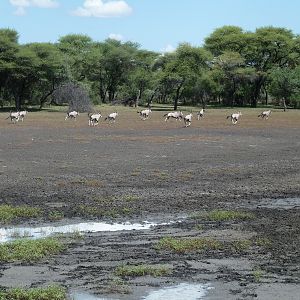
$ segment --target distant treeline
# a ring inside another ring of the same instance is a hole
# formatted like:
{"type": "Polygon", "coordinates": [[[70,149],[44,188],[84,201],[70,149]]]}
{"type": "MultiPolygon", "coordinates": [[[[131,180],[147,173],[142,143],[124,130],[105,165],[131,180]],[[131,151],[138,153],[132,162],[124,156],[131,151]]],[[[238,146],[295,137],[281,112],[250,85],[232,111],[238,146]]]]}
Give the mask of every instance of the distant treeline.
{"type": "Polygon", "coordinates": [[[249,32],[235,26],[224,26],[216,30],[206,38],[203,47],[194,47],[187,43],[180,44],[174,52],[162,54],[141,49],[138,44],[131,42],[122,42],[110,39],[100,42],[94,41],[86,35],[71,34],[60,38],[57,43],[43,43],[19,44],[17,31],[10,29],[0,29],[0,106],[14,106],[18,109],[34,105],[41,106],[51,103],[59,104],[68,103],[74,108],[86,109],[90,101],[95,104],[104,103],[122,103],[132,105],[139,103],[146,104],[153,102],[174,104],[174,110],[180,104],[205,106],[211,104],[217,104],[225,106],[250,106],[255,107],[259,104],[267,105],[270,101],[275,105],[300,107],[300,37],[288,29],[271,27],[258,28],[255,32],[249,32]]]}

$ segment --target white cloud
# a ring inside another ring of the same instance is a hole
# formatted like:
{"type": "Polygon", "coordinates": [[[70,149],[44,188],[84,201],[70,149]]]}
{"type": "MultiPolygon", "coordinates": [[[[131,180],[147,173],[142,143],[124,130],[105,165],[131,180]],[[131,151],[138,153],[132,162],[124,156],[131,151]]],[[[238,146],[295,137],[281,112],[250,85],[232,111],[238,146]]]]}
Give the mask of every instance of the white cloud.
{"type": "Polygon", "coordinates": [[[109,17],[117,17],[121,16],[128,15],[132,12],[132,8],[124,1],[123,0],[119,0],[109,1],[105,2],[101,0],[85,0],[82,7],[78,7],[77,9],[72,12],[72,14],[76,16],[87,17],[96,17],[100,18],[109,17]]]}
{"type": "Polygon", "coordinates": [[[22,15],[26,14],[26,8],[32,7],[45,8],[55,8],[59,6],[59,4],[57,1],[53,0],[9,0],[11,5],[17,8],[16,9],[14,13],[14,14],[18,15],[22,15]]]}
{"type": "Polygon", "coordinates": [[[109,33],[109,38],[112,39],[119,41],[123,41],[124,39],[124,37],[120,34],[111,33],[110,35],[109,33]]]}
{"type": "Polygon", "coordinates": [[[170,53],[175,51],[177,49],[174,47],[170,44],[169,43],[166,47],[161,50],[162,53],[170,53]]]}

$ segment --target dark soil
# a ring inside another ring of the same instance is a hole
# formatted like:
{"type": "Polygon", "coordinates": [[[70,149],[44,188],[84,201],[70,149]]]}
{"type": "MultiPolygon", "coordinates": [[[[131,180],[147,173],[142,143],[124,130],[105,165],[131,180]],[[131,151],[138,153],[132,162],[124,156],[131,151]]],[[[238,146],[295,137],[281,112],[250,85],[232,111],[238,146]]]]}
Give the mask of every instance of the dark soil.
{"type": "Polygon", "coordinates": [[[295,112],[293,122],[287,114],[274,113],[268,121],[257,120],[255,111],[249,118],[243,116],[246,123],[233,126],[223,120],[224,116],[199,121],[193,120],[192,127],[184,128],[180,122],[172,121],[165,123],[158,111],[150,119],[144,122],[138,119],[135,112],[123,112],[132,119],[120,117],[117,124],[101,124],[94,128],[88,127],[85,117],[76,121],[62,121],[65,117],[60,113],[52,113],[51,119],[43,120],[37,112],[29,119],[15,125],[3,121],[5,115],[1,116],[0,129],[0,152],[1,204],[28,205],[41,208],[44,214],[40,220],[16,220],[15,223],[38,224],[42,225],[53,221],[50,212],[59,212],[66,224],[71,220],[140,221],[177,222],[143,231],[93,233],[85,234],[81,240],[74,239],[63,253],[37,263],[3,263],[0,267],[0,286],[5,287],[19,286],[30,287],[55,283],[63,285],[71,291],[80,290],[116,299],[140,299],[153,289],[181,282],[209,283],[212,287],[206,299],[300,299],[300,142],[299,138],[300,112],[295,112]],[[165,236],[184,238],[210,237],[221,241],[225,246],[218,250],[195,251],[184,253],[156,249],[155,244],[165,236]],[[163,264],[172,268],[172,275],[156,278],[148,276],[135,278],[129,277],[118,279],[114,274],[115,268],[124,264],[163,264]],[[207,212],[215,209],[244,211],[253,213],[255,217],[247,220],[211,221],[201,217],[193,218],[196,213],[207,212]],[[229,243],[242,240],[251,243],[244,249],[233,249],[229,243]]]}

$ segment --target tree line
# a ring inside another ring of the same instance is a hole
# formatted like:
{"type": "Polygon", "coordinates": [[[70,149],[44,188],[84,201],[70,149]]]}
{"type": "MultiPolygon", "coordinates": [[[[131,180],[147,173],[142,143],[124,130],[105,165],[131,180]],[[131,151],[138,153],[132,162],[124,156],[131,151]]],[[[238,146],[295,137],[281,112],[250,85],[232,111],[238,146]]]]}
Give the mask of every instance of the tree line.
{"type": "Polygon", "coordinates": [[[68,103],[76,109],[79,105],[81,110],[85,110],[89,103],[122,103],[130,105],[149,104],[153,101],[160,103],[173,103],[175,111],[180,104],[205,106],[210,104],[228,106],[250,106],[255,107],[259,104],[267,105],[271,100],[273,104],[300,108],[300,36],[285,28],[269,27],[258,28],[255,32],[246,31],[236,26],[224,26],[212,32],[201,47],[192,46],[187,43],[180,44],[174,52],[163,54],[142,49],[137,43],[108,39],[102,42],[94,41],[87,35],[71,34],[62,37],[55,43],[39,43],[19,44],[17,31],[10,29],[0,29],[0,106],[15,106],[17,110],[30,105],[37,105],[41,108],[46,104],[52,103],[59,104],[68,103]]]}

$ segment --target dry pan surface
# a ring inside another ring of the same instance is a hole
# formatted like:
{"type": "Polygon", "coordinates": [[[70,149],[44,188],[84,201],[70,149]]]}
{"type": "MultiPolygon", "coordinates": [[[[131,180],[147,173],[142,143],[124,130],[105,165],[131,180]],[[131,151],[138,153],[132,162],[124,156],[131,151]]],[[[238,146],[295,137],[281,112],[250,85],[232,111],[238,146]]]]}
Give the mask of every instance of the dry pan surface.
{"type": "Polygon", "coordinates": [[[65,114],[58,112],[30,112],[23,123],[11,124],[6,120],[7,114],[0,114],[0,148],[1,204],[24,205],[41,208],[44,214],[37,220],[18,220],[23,224],[43,225],[50,222],[48,211],[59,212],[61,224],[79,220],[120,221],[156,221],[160,223],[180,219],[181,222],[140,231],[104,233],[87,233],[80,239],[74,239],[62,253],[35,263],[2,263],[0,269],[0,287],[26,287],[43,286],[54,283],[67,287],[70,291],[78,290],[116,299],[140,299],[150,291],[161,287],[183,282],[210,284],[214,288],[209,290],[206,299],[298,299],[300,292],[299,230],[300,166],[300,111],[274,112],[268,121],[257,119],[259,110],[245,110],[238,124],[234,126],[225,117],[232,112],[228,110],[208,110],[205,118],[197,122],[195,117],[190,128],[184,128],[182,122],[170,121],[164,123],[163,112],[154,111],[149,120],[141,121],[134,109],[123,109],[116,124],[105,123],[102,119],[97,127],[88,127],[87,115],[81,114],[76,121],[64,120],[65,114]],[[228,244],[235,241],[250,241],[252,246],[233,251],[230,247],[216,250],[192,251],[180,253],[169,250],[158,250],[155,246],[164,237],[187,238],[212,238],[228,244]],[[171,274],[160,277],[149,276],[117,278],[113,271],[120,265],[165,265],[172,269],[171,274]],[[243,220],[213,221],[193,215],[207,213],[215,209],[248,212],[253,214],[254,218],[243,220]]]}

